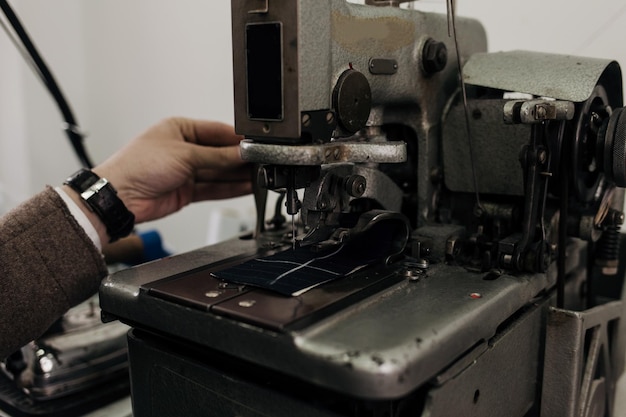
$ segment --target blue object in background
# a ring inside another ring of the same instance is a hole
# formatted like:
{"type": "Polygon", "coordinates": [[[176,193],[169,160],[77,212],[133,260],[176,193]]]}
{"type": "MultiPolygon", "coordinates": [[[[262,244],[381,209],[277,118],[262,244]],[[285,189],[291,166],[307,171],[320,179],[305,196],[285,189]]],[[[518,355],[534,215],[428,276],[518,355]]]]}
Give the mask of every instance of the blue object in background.
{"type": "Polygon", "coordinates": [[[167,251],[163,246],[161,236],[158,231],[154,230],[149,230],[141,232],[137,232],[137,235],[140,237],[143,244],[142,259],[137,263],[142,263],[166,257],[171,255],[171,252],[167,251]]]}

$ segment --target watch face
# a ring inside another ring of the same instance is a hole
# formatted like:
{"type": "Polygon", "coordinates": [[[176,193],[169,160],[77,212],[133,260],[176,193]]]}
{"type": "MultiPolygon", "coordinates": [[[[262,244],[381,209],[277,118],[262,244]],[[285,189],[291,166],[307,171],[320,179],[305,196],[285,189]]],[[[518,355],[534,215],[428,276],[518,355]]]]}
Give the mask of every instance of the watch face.
{"type": "Polygon", "coordinates": [[[105,178],[101,178],[90,170],[86,169],[81,169],[65,181],[65,184],[69,186],[78,193],[92,211],[96,213],[105,226],[108,234],[112,242],[131,233],[134,227],[134,214],[128,210],[122,201],[117,195],[116,191],[113,187],[105,178]]]}
{"type": "Polygon", "coordinates": [[[88,189],[89,187],[101,178],[90,170],[83,168],[76,172],[66,180],[64,184],[68,185],[72,188],[79,193],[81,193],[88,189]]]}

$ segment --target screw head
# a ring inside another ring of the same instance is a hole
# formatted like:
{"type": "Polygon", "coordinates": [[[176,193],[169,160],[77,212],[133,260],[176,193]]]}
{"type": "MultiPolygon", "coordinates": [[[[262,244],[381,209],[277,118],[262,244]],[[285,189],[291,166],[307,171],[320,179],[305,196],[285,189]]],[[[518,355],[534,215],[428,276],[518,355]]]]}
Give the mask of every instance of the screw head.
{"type": "Polygon", "coordinates": [[[249,308],[255,305],[257,301],[253,300],[242,300],[244,301],[240,301],[238,304],[240,307],[249,308]]]}
{"type": "Polygon", "coordinates": [[[222,292],[216,291],[210,291],[205,293],[205,296],[209,298],[214,298],[218,297],[221,293],[222,292]]]}
{"type": "Polygon", "coordinates": [[[447,64],[448,55],[445,43],[436,41],[430,37],[425,43],[422,52],[422,65],[424,72],[428,75],[434,74],[443,70],[447,64]]]}
{"type": "Polygon", "coordinates": [[[402,271],[403,276],[412,282],[416,282],[420,280],[424,275],[424,271],[420,269],[416,268],[407,268],[402,271]]]}
{"type": "Polygon", "coordinates": [[[345,188],[348,194],[353,197],[361,197],[365,192],[367,187],[366,184],[366,180],[364,176],[358,175],[351,175],[346,179],[345,184],[345,188]]]}

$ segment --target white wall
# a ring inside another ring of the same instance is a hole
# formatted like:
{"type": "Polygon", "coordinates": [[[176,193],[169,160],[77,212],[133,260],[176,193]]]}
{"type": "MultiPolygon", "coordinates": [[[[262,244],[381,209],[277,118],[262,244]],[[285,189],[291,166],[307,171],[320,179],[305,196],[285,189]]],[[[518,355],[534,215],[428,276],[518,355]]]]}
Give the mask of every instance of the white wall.
{"type": "MultiPolygon", "coordinates": [[[[12,0],[13,4],[52,68],[69,99],[83,128],[89,133],[87,147],[95,162],[101,161],[134,136],[163,117],[174,115],[209,118],[232,123],[233,117],[230,29],[230,2],[226,0],[89,0],[12,0]]],[[[491,51],[520,49],[614,58],[626,66],[626,51],[620,43],[626,36],[626,4],[621,0],[548,0],[505,1],[491,0],[458,0],[458,15],[477,17],[486,26],[491,51]]],[[[39,190],[46,184],[57,184],[79,166],[60,128],[60,116],[47,94],[23,64],[4,35],[0,34],[0,182],[14,203],[39,190]]],[[[186,208],[182,212],[146,227],[157,227],[169,245],[179,252],[205,244],[210,213],[217,203],[202,203],[186,208]]],[[[244,198],[240,201],[220,203],[247,214],[251,213],[252,198],[244,198]]],[[[422,0],[416,7],[445,12],[445,0],[422,0]]]]}
{"type": "Polygon", "coordinates": [[[25,128],[25,107],[23,102],[22,77],[21,65],[7,37],[0,37],[0,54],[3,58],[0,62],[0,192],[0,214],[28,196],[30,192],[30,167],[25,164],[29,160],[25,128]]]}
{"type": "MultiPolygon", "coordinates": [[[[144,0],[96,0],[88,2],[77,0],[12,0],[13,5],[56,76],[76,114],[79,123],[88,134],[86,146],[95,163],[103,160],[127,141],[164,117],[177,115],[233,122],[231,45],[230,40],[230,2],[191,0],[164,1],[144,0]]],[[[4,185],[12,206],[48,184],[57,185],[79,165],[62,131],[59,113],[44,89],[24,64],[4,34],[0,34],[0,185],[4,185]]],[[[204,246],[207,239],[210,210],[214,207],[232,206],[247,217],[252,215],[252,198],[246,197],[235,201],[196,204],[166,219],[141,227],[159,229],[168,246],[177,252],[204,246]]],[[[231,224],[234,233],[239,225],[231,224]]]]}

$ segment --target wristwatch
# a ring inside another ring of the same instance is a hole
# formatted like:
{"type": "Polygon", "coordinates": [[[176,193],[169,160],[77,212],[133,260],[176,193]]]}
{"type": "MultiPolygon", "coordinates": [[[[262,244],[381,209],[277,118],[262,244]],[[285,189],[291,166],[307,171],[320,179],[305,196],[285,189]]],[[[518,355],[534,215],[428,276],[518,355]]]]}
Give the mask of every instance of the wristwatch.
{"type": "Polygon", "coordinates": [[[64,184],[67,185],[77,192],[90,210],[98,216],[105,226],[111,242],[115,241],[130,234],[134,227],[135,216],[128,210],[122,201],[117,195],[117,191],[105,178],[101,178],[91,170],[82,168],[65,180],[64,184]]]}

